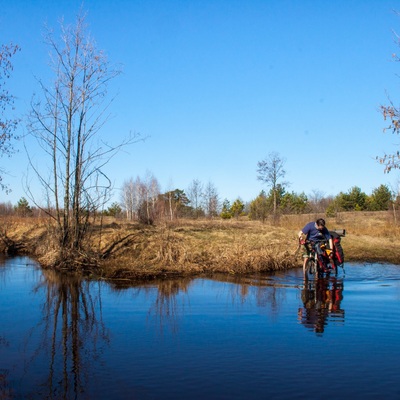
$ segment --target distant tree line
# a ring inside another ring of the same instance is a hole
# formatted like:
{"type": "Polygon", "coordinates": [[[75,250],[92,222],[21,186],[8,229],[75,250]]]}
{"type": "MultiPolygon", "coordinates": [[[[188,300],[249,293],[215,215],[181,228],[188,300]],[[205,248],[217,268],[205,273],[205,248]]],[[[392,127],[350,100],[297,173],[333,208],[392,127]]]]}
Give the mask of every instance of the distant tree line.
{"type": "MultiPolygon", "coordinates": [[[[304,193],[286,192],[282,186],[277,192],[276,201],[277,212],[280,214],[293,214],[316,213],[324,214],[329,217],[335,217],[339,212],[348,211],[384,211],[394,207],[397,209],[400,204],[400,195],[392,192],[388,186],[382,184],[368,195],[356,186],[352,187],[348,192],[341,192],[336,196],[324,196],[319,192],[314,192],[308,196],[304,193]]],[[[274,197],[272,190],[267,194],[263,191],[259,194],[257,198],[250,202],[249,211],[248,215],[250,219],[259,220],[263,221],[273,214],[274,206],[274,197]]]]}
{"type": "MultiPolygon", "coordinates": [[[[97,216],[109,216],[150,225],[163,221],[172,221],[180,219],[213,219],[217,218],[228,219],[246,217],[250,220],[264,221],[269,220],[276,222],[281,215],[300,214],[308,214],[312,213],[335,218],[340,212],[353,211],[373,211],[398,210],[400,203],[400,190],[396,193],[387,186],[383,184],[376,188],[368,195],[357,186],[352,187],[346,192],[341,192],[335,196],[325,196],[322,192],[315,190],[308,195],[288,190],[289,183],[282,181],[285,175],[284,160],[276,153],[270,153],[263,161],[258,163],[257,178],[269,187],[268,191],[262,190],[256,198],[246,203],[239,197],[231,201],[227,199],[221,200],[216,186],[211,182],[204,184],[198,179],[194,179],[186,189],[174,188],[163,191],[159,182],[155,176],[148,171],[144,177],[129,178],[123,183],[119,201],[115,201],[107,207],[96,211],[97,216]]],[[[0,215],[16,215],[22,217],[37,216],[55,213],[50,207],[46,210],[41,207],[31,206],[23,196],[14,207],[9,203],[0,203],[0,215]]]]}
{"type": "Polygon", "coordinates": [[[150,224],[160,220],[174,220],[180,218],[191,218],[195,219],[200,217],[213,218],[218,217],[220,213],[220,201],[218,192],[214,184],[209,181],[205,186],[198,179],[194,179],[186,191],[178,188],[172,189],[162,192],[158,181],[152,174],[148,173],[145,178],[137,177],[131,178],[124,182],[121,192],[121,202],[120,200],[121,211],[127,220],[136,220],[143,223],[150,224]]]}
{"type": "MultiPolygon", "coordinates": [[[[349,211],[377,211],[396,210],[400,208],[400,193],[394,193],[388,186],[383,184],[376,188],[368,195],[356,186],[335,196],[325,196],[322,192],[314,191],[308,195],[287,190],[279,184],[275,189],[275,196],[272,188],[266,193],[263,189],[256,198],[246,203],[238,197],[232,201],[225,199],[221,201],[217,189],[213,183],[202,184],[198,179],[193,180],[186,190],[179,188],[163,191],[158,181],[151,173],[144,178],[138,177],[129,179],[123,184],[120,202],[115,201],[102,211],[98,211],[98,215],[109,216],[151,225],[163,221],[171,221],[181,219],[237,219],[243,217],[264,222],[273,218],[277,215],[283,215],[311,213],[334,217],[339,213],[349,211]]],[[[45,215],[42,209],[31,205],[23,196],[14,206],[9,202],[0,204],[0,215],[13,215],[23,217],[28,217],[45,215]]]]}

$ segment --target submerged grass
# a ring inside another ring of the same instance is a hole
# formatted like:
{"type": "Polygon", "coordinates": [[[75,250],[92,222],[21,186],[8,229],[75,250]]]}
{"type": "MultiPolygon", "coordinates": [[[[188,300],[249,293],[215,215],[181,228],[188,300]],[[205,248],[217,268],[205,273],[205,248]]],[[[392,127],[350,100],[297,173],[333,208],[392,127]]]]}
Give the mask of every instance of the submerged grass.
{"type": "MultiPolygon", "coordinates": [[[[101,226],[93,226],[92,233],[85,247],[94,261],[91,265],[90,272],[108,279],[128,280],[137,278],[146,279],[174,275],[189,275],[203,273],[217,273],[240,274],[271,271],[300,267],[302,262],[300,254],[295,254],[298,245],[297,233],[306,223],[319,217],[315,215],[303,215],[299,216],[283,216],[277,225],[245,220],[203,220],[191,221],[183,220],[152,226],[146,226],[109,219],[101,226]]],[[[346,235],[342,240],[346,260],[364,262],[387,262],[400,264],[400,252],[398,244],[400,236],[400,227],[395,224],[390,213],[384,212],[357,212],[355,213],[343,213],[334,219],[326,218],[328,229],[346,229],[346,235]]],[[[34,257],[44,266],[51,267],[58,249],[54,239],[53,228],[48,219],[18,218],[2,218],[3,252],[7,249],[7,240],[11,240],[19,250],[34,257]]]]}

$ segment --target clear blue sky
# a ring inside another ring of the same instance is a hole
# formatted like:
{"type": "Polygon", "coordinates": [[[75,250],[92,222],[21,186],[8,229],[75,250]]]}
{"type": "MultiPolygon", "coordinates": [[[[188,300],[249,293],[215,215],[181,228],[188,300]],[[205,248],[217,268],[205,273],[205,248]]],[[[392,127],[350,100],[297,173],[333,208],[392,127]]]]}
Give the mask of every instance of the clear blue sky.
{"type": "MultiPolygon", "coordinates": [[[[99,48],[105,50],[111,62],[122,65],[124,73],[113,82],[109,91],[118,94],[112,110],[115,117],[103,128],[102,135],[116,142],[133,130],[149,137],[145,142],[133,145],[108,165],[107,172],[118,189],[125,180],[151,171],[165,190],[175,188],[186,189],[193,179],[215,183],[222,201],[225,197],[232,201],[239,196],[246,201],[253,200],[264,187],[256,178],[257,163],[274,150],[285,159],[290,191],[310,193],[315,189],[332,196],[357,185],[368,194],[382,183],[394,185],[400,179],[397,171],[386,176],[374,156],[395,151],[400,140],[391,134],[382,132],[385,123],[379,111],[380,104],[387,104],[387,92],[396,103],[400,100],[400,65],[392,61],[392,53],[400,52],[392,31],[400,31],[400,18],[392,11],[400,9],[400,1],[373,0],[248,0],[188,0],[184,1],[126,0],[86,0],[84,6],[88,13],[87,22],[99,48]]],[[[15,42],[23,49],[13,60],[15,71],[7,86],[17,98],[17,112],[27,113],[32,95],[38,88],[35,76],[48,81],[51,77],[42,36],[44,22],[58,29],[57,21],[63,16],[67,22],[73,22],[82,2],[73,0],[0,0],[0,43],[15,42]]],[[[14,191],[9,195],[1,194],[1,200],[15,203],[24,194],[21,182],[28,166],[23,147],[19,144],[20,152],[11,159],[1,158],[0,163],[12,173],[7,179],[14,191]]],[[[27,133],[22,124],[19,133],[27,133]]]]}

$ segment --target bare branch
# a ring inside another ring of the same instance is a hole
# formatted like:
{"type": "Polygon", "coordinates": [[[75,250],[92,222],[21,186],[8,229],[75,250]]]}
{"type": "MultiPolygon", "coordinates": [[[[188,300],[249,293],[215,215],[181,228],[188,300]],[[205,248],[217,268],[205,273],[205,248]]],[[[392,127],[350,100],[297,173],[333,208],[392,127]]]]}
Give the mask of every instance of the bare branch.
{"type": "Polygon", "coordinates": [[[120,143],[112,145],[100,138],[100,132],[109,118],[108,109],[113,99],[109,100],[107,96],[107,87],[109,82],[120,74],[119,70],[112,67],[102,51],[97,50],[95,43],[88,33],[84,15],[80,14],[72,27],[61,21],[61,39],[57,38],[52,30],[46,29],[45,40],[51,51],[51,66],[55,76],[54,84],[48,86],[39,81],[42,93],[41,98],[32,100],[29,127],[29,132],[37,140],[47,160],[40,160],[39,166],[34,166],[32,157],[29,157],[31,167],[44,191],[50,197],[47,202],[55,205],[56,219],[59,224],[59,239],[61,252],[81,251],[84,237],[89,233],[89,219],[102,207],[109,197],[112,189],[111,180],[105,173],[103,169],[121,149],[142,139],[138,134],[130,135],[120,143]],[[50,174],[44,174],[43,169],[49,170],[50,174]]]}

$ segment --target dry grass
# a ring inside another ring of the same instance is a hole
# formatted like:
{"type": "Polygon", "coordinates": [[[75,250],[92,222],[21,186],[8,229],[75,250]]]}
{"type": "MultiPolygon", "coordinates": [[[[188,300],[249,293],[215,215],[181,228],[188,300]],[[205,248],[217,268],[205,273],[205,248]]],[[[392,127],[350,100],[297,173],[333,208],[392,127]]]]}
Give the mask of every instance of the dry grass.
{"type": "MultiPolygon", "coordinates": [[[[301,257],[293,255],[297,248],[297,232],[308,222],[318,217],[314,215],[282,216],[278,226],[248,220],[184,221],[161,224],[155,227],[151,227],[119,221],[111,220],[100,229],[97,225],[86,248],[96,255],[99,267],[96,272],[107,278],[124,279],[139,277],[151,278],[166,275],[177,274],[181,275],[208,272],[221,272],[233,274],[277,270],[301,266],[301,257]]],[[[344,213],[335,219],[326,218],[329,229],[346,229],[346,236],[342,240],[346,261],[383,262],[400,263],[400,251],[397,245],[400,234],[400,227],[393,224],[391,214],[385,212],[375,213],[344,213]]],[[[44,265],[51,265],[58,250],[53,238],[52,227],[47,219],[20,218],[2,219],[3,232],[15,242],[21,243],[28,254],[35,257],[44,265]]]]}
{"type": "Polygon", "coordinates": [[[264,225],[252,222],[216,221],[204,221],[188,222],[183,223],[177,223],[160,226],[149,230],[142,228],[141,234],[135,237],[134,241],[125,246],[119,248],[104,264],[114,277],[122,277],[131,276],[132,270],[139,274],[150,276],[161,273],[168,274],[192,274],[206,272],[242,273],[260,271],[267,271],[288,268],[297,265],[297,261],[293,256],[294,249],[286,236],[286,230],[277,228],[274,231],[264,225]],[[284,242],[285,248],[281,249],[284,242]]]}
{"type": "MultiPolygon", "coordinates": [[[[398,245],[400,237],[400,225],[396,224],[392,213],[388,212],[349,212],[345,213],[341,213],[335,218],[326,218],[327,225],[329,229],[346,229],[346,235],[341,242],[345,252],[345,257],[347,261],[373,262],[387,262],[400,264],[400,249],[398,245]]],[[[282,226],[288,227],[296,225],[302,227],[307,221],[315,219],[316,216],[303,216],[289,216],[282,220],[282,226]]]]}

